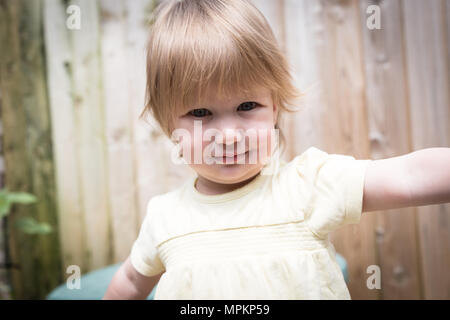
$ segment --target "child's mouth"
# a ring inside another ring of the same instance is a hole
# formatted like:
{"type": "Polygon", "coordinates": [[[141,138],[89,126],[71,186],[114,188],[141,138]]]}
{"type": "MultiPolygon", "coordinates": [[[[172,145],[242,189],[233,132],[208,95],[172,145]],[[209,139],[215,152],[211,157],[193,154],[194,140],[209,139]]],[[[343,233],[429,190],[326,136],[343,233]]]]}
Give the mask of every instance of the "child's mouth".
{"type": "MultiPolygon", "coordinates": [[[[227,164],[236,163],[240,158],[244,158],[248,155],[249,151],[247,151],[247,152],[239,154],[235,154],[232,156],[228,156],[224,155],[222,158],[222,160],[223,164],[227,164]]],[[[218,157],[217,159],[219,159],[218,157]]]]}

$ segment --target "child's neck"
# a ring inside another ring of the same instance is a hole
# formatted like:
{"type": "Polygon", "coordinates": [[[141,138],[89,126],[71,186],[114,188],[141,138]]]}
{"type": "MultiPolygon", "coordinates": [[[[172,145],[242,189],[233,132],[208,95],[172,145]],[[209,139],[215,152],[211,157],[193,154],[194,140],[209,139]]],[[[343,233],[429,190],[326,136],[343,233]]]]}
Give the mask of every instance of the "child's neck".
{"type": "Polygon", "coordinates": [[[244,181],[238,183],[230,184],[224,184],[215,182],[207,179],[199,175],[195,185],[196,190],[202,194],[211,195],[217,195],[227,193],[235,190],[244,186],[249,183],[258,176],[259,173],[244,181]]]}

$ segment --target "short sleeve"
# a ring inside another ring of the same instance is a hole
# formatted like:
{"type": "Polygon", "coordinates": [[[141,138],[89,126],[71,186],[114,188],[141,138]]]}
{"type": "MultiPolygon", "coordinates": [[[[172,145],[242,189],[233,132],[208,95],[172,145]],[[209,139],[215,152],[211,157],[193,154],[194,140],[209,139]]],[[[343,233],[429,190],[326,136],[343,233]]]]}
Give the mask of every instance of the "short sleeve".
{"type": "Polygon", "coordinates": [[[311,197],[306,216],[306,222],[310,230],[318,236],[324,238],[331,232],[346,224],[355,224],[359,223],[362,212],[365,174],[368,164],[374,160],[369,159],[363,160],[358,160],[351,156],[338,154],[329,154],[315,147],[311,147],[298,157],[296,164],[297,172],[300,178],[305,180],[311,189],[311,197]]]}
{"type": "Polygon", "coordinates": [[[159,274],[164,271],[164,267],[160,259],[152,231],[153,224],[155,223],[154,214],[154,209],[152,206],[152,200],[150,200],[147,206],[146,215],[141,226],[138,237],[133,244],[130,256],[131,263],[138,272],[145,276],[151,276],[159,274]]]}

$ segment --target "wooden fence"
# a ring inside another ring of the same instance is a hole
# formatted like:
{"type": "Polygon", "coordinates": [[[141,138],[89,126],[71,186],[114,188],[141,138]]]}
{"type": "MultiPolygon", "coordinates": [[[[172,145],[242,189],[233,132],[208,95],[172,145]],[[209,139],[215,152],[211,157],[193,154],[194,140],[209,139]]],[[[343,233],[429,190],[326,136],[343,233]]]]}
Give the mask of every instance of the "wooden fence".
{"type": "MultiPolygon", "coordinates": [[[[52,222],[58,229],[52,236],[26,237],[10,231],[12,259],[22,266],[12,271],[15,298],[41,298],[69,275],[65,273],[69,265],[79,265],[82,273],[124,260],[128,255],[144,216],[146,203],[152,196],[172,190],[194,173],[190,168],[173,165],[170,159],[170,142],[152,124],[137,120],[143,107],[145,86],[145,44],[149,14],[157,2],[149,0],[10,1],[0,0],[0,41],[2,48],[0,63],[0,83],[6,173],[5,184],[11,189],[33,192],[41,199],[40,204],[26,208],[39,220],[52,222]],[[66,23],[71,14],[70,4],[81,13],[80,29],[67,28],[66,23]]],[[[450,0],[371,1],[367,0],[252,0],[267,18],[292,66],[298,87],[307,91],[302,111],[283,119],[288,142],[285,159],[289,160],[313,145],[330,153],[350,154],[360,159],[392,157],[428,147],[450,146],[450,0]],[[381,28],[372,30],[367,24],[377,11],[366,11],[373,4],[380,8],[381,28]]],[[[450,204],[364,213],[360,224],[345,227],[331,235],[337,251],[347,258],[350,278],[349,287],[353,299],[450,299],[450,226],[450,204]],[[370,265],[379,265],[382,275],[381,289],[369,290],[366,284],[370,265]]],[[[14,214],[19,218],[22,209],[15,209],[14,214]]]]}

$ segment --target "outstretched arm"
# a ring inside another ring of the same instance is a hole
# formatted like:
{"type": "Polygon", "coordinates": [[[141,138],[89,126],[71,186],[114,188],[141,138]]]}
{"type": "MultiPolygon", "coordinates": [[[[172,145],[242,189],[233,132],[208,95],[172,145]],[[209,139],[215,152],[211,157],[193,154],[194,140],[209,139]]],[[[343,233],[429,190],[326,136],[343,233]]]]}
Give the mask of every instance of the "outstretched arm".
{"type": "Polygon", "coordinates": [[[446,203],[450,203],[450,148],[429,148],[416,151],[411,153],[396,157],[372,161],[367,168],[364,186],[363,207],[362,212],[381,210],[446,203]]]}

